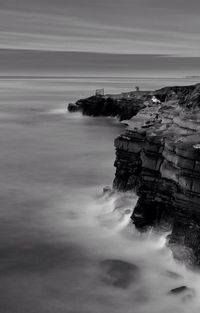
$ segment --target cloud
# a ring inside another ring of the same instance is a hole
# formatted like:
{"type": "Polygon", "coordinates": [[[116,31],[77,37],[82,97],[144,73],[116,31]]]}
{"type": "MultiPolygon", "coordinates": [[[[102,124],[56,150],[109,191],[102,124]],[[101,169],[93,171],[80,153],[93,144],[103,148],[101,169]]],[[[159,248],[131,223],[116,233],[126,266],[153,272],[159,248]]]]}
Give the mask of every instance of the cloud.
{"type": "Polygon", "coordinates": [[[164,1],[152,0],[124,0],[111,0],[98,2],[90,0],[58,0],[58,2],[43,0],[40,1],[40,12],[39,9],[39,1],[19,0],[17,8],[12,1],[3,2],[0,12],[0,48],[45,50],[56,51],[79,51],[108,53],[147,54],[163,54],[182,56],[198,56],[200,49],[199,31],[200,27],[200,22],[198,13],[200,6],[196,0],[191,0],[193,5],[192,8],[182,0],[168,1],[167,6],[164,1]]]}

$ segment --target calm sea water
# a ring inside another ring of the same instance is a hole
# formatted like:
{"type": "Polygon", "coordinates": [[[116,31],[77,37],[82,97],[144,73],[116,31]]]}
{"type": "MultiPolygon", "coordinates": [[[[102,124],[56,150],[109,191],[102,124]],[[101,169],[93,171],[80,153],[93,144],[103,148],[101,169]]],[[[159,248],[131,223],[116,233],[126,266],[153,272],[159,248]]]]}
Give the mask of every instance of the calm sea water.
{"type": "MultiPolygon", "coordinates": [[[[5,313],[156,313],[200,312],[200,283],[199,274],[188,270],[182,265],[176,264],[173,259],[170,250],[165,247],[165,234],[159,235],[152,233],[142,235],[137,233],[129,219],[136,200],[135,194],[118,195],[108,198],[102,195],[103,186],[111,184],[114,176],[114,154],[113,139],[121,133],[123,126],[113,119],[82,117],[79,113],[69,114],[65,112],[66,103],[88,95],[97,88],[105,87],[108,92],[117,92],[129,89],[138,82],[119,79],[88,79],[18,79],[0,80],[0,197],[1,201],[0,218],[0,312],[5,313]],[[194,288],[193,297],[186,295],[168,295],[169,289],[184,285],[194,288]],[[137,266],[137,273],[131,273],[129,262],[137,266]]],[[[169,83],[159,80],[141,80],[140,85],[144,88],[158,88],[169,83]]]]}

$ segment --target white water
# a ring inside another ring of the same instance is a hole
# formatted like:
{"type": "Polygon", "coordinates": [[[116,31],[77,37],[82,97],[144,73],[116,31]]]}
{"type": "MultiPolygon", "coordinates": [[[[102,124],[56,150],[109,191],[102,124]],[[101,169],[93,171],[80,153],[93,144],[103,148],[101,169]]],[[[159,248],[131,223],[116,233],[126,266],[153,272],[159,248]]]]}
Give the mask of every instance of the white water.
{"type": "MultiPolygon", "coordinates": [[[[198,273],[190,271],[173,260],[170,250],[165,247],[165,234],[156,234],[152,231],[145,234],[139,234],[131,223],[129,218],[137,198],[134,194],[115,194],[110,197],[102,194],[102,187],[111,183],[114,176],[114,155],[113,140],[123,129],[115,120],[109,119],[83,117],[79,114],[65,114],[65,99],[70,102],[82,95],[90,94],[91,88],[99,87],[99,82],[70,82],[63,80],[28,80],[0,81],[1,90],[0,109],[0,145],[1,149],[0,160],[0,190],[1,204],[0,217],[1,221],[0,234],[0,275],[1,279],[0,292],[0,312],[5,313],[113,313],[198,313],[200,308],[200,277],[198,273]],[[194,288],[192,297],[187,296],[190,291],[177,295],[168,295],[169,290],[183,285],[194,288]],[[124,261],[122,269],[108,271],[103,261],[114,260],[111,266],[117,260],[124,261]],[[131,281],[126,269],[130,263],[138,266],[138,272],[131,281]],[[171,272],[179,274],[176,278],[171,272]],[[118,279],[124,282],[116,284],[118,279]]],[[[124,87],[114,81],[107,84],[108,92],[117,91],[124,87]]]]}

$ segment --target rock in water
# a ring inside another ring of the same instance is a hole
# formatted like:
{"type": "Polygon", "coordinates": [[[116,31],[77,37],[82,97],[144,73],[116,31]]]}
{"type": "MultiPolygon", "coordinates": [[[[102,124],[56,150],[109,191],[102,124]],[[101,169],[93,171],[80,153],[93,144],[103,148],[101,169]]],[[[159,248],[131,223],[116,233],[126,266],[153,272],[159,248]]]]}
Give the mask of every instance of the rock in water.
{"type": "Polygon", "coordinates": [[[184,286],[180,286],[176,288],[171,289],[169,292],[169,294],[174,295],[180,295],[182,296],[182,300],[185,302],[190,301],[188,300],[192,300],[192,299],[195,295],[195,290],[192,288],[186,287],[188,286],[182,285],[184,286]]]}
{"type": "Polygon", "coordinates": [[[75,112],[79,111],[79,107],[75,104],[73,103],[69,103],[68,106],[68,111],[71,112],[75,112]]]}
{"type": "Polygon", "coordinates": [[[112,193],[112,188],[109,186],[105,186],[103,189],[103,193],[105,194],[109,194],[112,193]]]}
{"type": "Polygon", "coordinates": [[[169,293],[172,294],[179,294],[184,292],[189,289],[185,286],[181,286],[176,288],[171,289],[169,293]]]}
{"type": "Polygon", "coordinates": [[[126,288],[132,283],[137,280],[138,280],[140,271],[138,267],[134,264],[125,261],[112,259],[108,259],[101,262],[100,265],[104,272],[104,275],[103,280],[106,284],[111,285],[115,287],[122,288],[126,288]]]}

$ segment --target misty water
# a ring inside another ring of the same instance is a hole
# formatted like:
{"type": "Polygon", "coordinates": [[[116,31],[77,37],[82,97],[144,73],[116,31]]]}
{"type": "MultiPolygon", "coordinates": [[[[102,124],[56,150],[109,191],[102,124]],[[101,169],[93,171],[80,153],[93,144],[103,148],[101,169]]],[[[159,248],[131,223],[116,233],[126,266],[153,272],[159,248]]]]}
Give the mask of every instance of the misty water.
{"type": "MultiPolygon", "coordinates": [[[[128,79],[88,79],[9,79],[0,81],[0,196],[1,200],[0,219],[0,313],[162,313],[197,313],[200,308],[200,278],[199,274],[174,261],[170,250],[164,245],[167,233],[157,234],[151,230],[145,234],[139,234],[130,221],[130,216],[137,199],[133,193],[129,194],[102,195],[102,190],[105,185],[111,185],[114,175],[113,165],[115,156],[113,141],[125,128],[114,119],[108,118],[89,118],[77,113],[70,114],[64,111],[68,102],[89,95],[97,88],[105,87],[108,92],[117,92],[131,89],[137,83],[128,79]],[[172,289],[183,285],[194,288],[190,291],[174,295],[168,292],[172,289]]],[[[171,82],[141,79],[139,83],[145,88],[158,88],[171,82]]]]}

